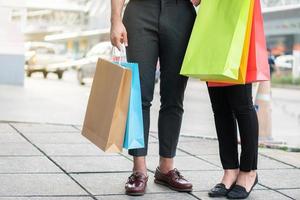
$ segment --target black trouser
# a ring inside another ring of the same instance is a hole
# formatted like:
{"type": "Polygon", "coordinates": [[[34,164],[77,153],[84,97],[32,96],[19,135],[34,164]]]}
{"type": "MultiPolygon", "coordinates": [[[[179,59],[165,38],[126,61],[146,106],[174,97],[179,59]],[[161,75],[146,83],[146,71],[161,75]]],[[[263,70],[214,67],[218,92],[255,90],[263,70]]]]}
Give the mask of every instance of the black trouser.
{"type": "Polygon", "coordinates": [[[175,156],[182,119],[183,111],[183,103],[184,93],[187,82],[187,78],[179,75],[183,59],[193,25],[196,14],[194,8],[189,0],[131,0],[127,6],[124,15],[123,21],[127,31],[128,37],[127,58],[129,62],[135,62],[139,64],[141,87],[145,143],[146,148],[130,150],[129,154],[135,156],[143,156],[147,155],[147,151],[150,120],[150,109],[153,98],[155,81],[155,74],[157,62],[159,57],[161,75],[160,88],[161,104],[158,122],[159,146],[159,152],[161,157],[171,158],[175,156]]]}
{"type": "Polygon", "coordinates": [[[246,171],[246,172],[257,169],[258,143],[258,121],[256,111],[253,105],[252,98],[252,84],[247,84],[245,85],[239,85],[224,87],[210,87],[208,88],[213,110],[214,114],[215,122],[219,144],[220,158],[224,169],[235,169],[240,168],[241,171],[246,171]],[[236,120],[238,123],[241,142],[241,149],[240,164],[239,166],[237,136],[237,129],[236,120]]]}

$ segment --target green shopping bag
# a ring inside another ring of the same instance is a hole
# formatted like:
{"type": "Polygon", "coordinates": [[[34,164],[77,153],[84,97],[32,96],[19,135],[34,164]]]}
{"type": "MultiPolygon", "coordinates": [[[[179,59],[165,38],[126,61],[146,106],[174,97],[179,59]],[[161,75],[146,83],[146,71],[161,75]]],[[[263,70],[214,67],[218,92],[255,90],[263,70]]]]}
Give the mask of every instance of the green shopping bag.
{"type": "Polygon", "coordinates": [[[219,80],[224,81],[229,80],[238,80],[239,76],[239,72],[245,39],[250,9],[251,7],[251,0],[202,0],[201,7],[198,13],[185,56],[180,74],[204,80],[219,80]]]}

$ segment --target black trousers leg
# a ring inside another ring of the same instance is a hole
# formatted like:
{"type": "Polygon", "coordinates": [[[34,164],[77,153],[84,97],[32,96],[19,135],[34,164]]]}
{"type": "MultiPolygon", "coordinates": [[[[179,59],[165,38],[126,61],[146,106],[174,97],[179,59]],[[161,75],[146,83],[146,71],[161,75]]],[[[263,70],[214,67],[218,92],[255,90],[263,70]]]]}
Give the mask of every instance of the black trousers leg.
{"type": "Polygon", "coordinates": [[[131,0],[127,6],[124,16],[124,22],[128,35],[128,41],[127,56],[129,62],[137,62],[139,65],[141,82],[143,113],[145,142],[146,148],[130,150],[129,154],[135,156],[143,156],[147,155],[147,151],[150,119],[150,109],[154,91],[156,62],[160,57],[161,71],[161,107],[159,117],[159,135],[160,155],[164,157],[173,157],[175,156],[181,124],[183,111],[183,101],[184,91],[186,87],[187,78],[179,75],[180,70],[183,59],[196,14],[193,5],[187,0],[131,0]]]}
{"type": "Polygon", "coordinates": [[[130,62],[135,62],[139,64],[140,77],[142,102],[143,116],[144,128],[145,148],[135,149],[129,150],[129,154],[133,156],[146,156],[147,154],[149,132],[150,120],[150,109],[154,91],[156,66],[158,58],[159,52],[158,24],[158,20],[160,9],[160,5],[159,1],[148,1],[144,0],[138,1],[132,0],[128,4],[124,14],[123,22],[127,30],[128,35],[127,60],[130,62]]]}
{"type": "Polygon", "coordinates": [[[256,112],[252,100],[252,84],[247,84],[245,85],[239,85],[224,87],[210,87],[209,92],[214,113],[216,126],[220,149],[220,155],[222,163],[224,169],[238,168],[237,140],[236,135],[235,117],[238,123],[241,141],[242,152],[240,158],[240,170],[246,172],[257,169],[258,145],[258,121],[256,112]]]}
{"type": "Polygon", "coordinates": [[[216,129],[219,145],[219,152],[222,165],[224,169],[239,169],[238,151],[237,134],[237,130],[236,121],[232,110],[231,110],[229,102],[227,100],[227,87],[208,87],[209,94],[213,110],[216,129]]]}
{"type": "Polygon", "coordinates": [[[190,2],[185,0],[161,0],[162,3],[159,24],[160,24],[159,35],[160,40],[159,47],[160,51],[159,58],[160,56],[161,74],[160,90],[161,100],[161,104],[158,123],[159,145],[159,150],[160,156],[167,158],[173,158],[176,154],[176,150],[182,122],[182,116],[184,111],[183,106],[184,94],[187,83],[187,77],[179,75],[185,53],[196,15],[194,8],[190,2]]]}
{"type": "Polygon", "coordinates": [[[236,117],[239,127],[240,136],[241,140],[241,147],[242,149],[240,159],[240,170],[247,172],[257,169],[258,145],[258,122],[257,115],[252,99],[252,84],[248,84],[244,85],[230,86],[228,92],[227,97],[231,107],[236,117]]]}

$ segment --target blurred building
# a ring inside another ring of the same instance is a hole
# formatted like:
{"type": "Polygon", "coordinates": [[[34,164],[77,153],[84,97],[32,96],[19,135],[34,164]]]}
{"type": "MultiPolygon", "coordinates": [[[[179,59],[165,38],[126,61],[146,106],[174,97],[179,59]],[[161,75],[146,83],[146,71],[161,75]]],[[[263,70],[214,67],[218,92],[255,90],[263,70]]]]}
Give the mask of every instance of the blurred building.
{"type": "MultiPolygon", "coordinates": [[[[5,28],[0,28],[0,83],[17,84],[23,84],[24,64],[24,42],[29,41],[44,41],[54,43],[58,43],[64,46],[66,52],[76,58],[81,57],[95,44],[109,39],[110,11],[110,0],[0,0],[0,26],[5,28]]],[[[300,0],[261,0],[264,16],[268,47],[272,49],[274,53],[278,55],[285,54],[292,54],[293,50],[300,50],[300,0]]]]}
{"type": "Polygon", "coordinates": [[[273,54],[277,55],[288,54],[293,54],[293,50],[300,50],[300,0],[261,0],[263,8],[264,17],[265,25],[265,32],[267,36],[267,42],[268,47],[272,49],[273,54]]]}
{"type": "Polygon", "coordinates": [[[9,84],[15,84],[22,85],[24,78],[24,42],[29,41],[48,41],[48,42],[64,44],[68,52],[76,57],[82,56],[84,52],[94,44],[100,41],[107,40],[109,31],[110,4],[110,0],[8,0],[0,0],[0,26],[5,28],[0,28],[0,83],[9,84]]]}
{"type": "Polygon", "coordinates": [[[109,24],[109,0],[14,0],[3,3],[5,6],[11,9],[11,18],[13,22],[21,23],[22,28],[27,40],[44,40],[44,36],[51,33],[72,32],[94,29],[107,28],[109,24]]]}
{"type": "Polygon", "coordinates": [[[68,50],[75,54],[76,57],[81,56],[80,54],[92,45],[102,40],[108,39],[108,34],[110,11],[110,0],[26,0],[25,6],[20,8],[16,7],[12,8],[12,20],[21,24],[26,41],[41,41],[65,43],[68,50]]]}

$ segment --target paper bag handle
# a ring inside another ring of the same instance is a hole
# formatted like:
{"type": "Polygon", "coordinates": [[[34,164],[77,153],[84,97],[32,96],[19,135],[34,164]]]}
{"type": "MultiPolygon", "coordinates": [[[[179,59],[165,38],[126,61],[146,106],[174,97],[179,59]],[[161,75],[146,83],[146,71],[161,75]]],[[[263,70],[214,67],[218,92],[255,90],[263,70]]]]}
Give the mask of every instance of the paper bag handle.
{"type": "Polygon", "coordinates": [[[116,63],[121,64],[123,62],[127,62],[127,58],[126,49],[125,45],[121,45],[121,49],[119,50],[118,48],[114,47],[112,47],[112,61],[114,62],[118,62],[116,63]]]}

